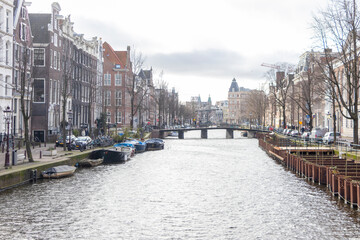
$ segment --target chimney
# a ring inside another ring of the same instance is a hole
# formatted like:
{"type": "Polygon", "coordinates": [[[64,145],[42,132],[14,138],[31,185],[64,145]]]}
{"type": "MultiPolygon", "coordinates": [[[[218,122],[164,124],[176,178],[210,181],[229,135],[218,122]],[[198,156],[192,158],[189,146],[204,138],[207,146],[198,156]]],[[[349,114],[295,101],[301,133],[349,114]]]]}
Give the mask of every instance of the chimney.
{"type": "Polygon", "coordinates": [[[281,71],[282,72],[276,72],[276,82],[278,82],[284,79],[285,75],[285,72],[281,71]]]}

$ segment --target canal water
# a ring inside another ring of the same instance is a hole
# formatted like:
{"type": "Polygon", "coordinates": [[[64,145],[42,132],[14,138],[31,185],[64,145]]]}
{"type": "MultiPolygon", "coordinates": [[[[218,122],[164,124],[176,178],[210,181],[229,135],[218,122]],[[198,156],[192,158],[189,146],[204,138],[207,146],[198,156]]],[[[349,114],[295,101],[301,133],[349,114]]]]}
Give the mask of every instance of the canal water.
{"type": "Polygon", "coordinates": [[[164,151],[144,152],[125,164],[117,165],[104,165],[89,169],[81,169],[71,178],[43,181],[0,193],[0,239],[348,239],[360,237],[359,212],[350,208],[332,196],[325,188],[310,184],[287,170],[266,155],[258,146],[258,140],[242,138],[235,134],[236,139],[225,139],[225,130],[209,131],[209,139],[200,139],[200,133],[194,132],[185,133],[185,140],[166,139],[164,151]]]}

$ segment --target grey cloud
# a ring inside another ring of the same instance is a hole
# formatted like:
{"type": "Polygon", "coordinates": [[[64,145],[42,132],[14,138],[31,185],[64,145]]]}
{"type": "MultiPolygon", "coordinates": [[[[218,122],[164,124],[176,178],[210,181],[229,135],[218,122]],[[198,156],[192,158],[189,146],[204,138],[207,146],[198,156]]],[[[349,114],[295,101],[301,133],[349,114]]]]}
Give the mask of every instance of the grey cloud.
{"type": "Polygon", "coordinates": [[[208,50],[203,50],[188,52],[182,52],[166,54],[156,54],[147,56],[147,63],[158,68],[162,69],[166,72],[185,75],[218,76],[229,77],[240,76],[252,78],[260,76],[251,67],[245,58],[245,57],[235,52],[231,51],[216,49],[210,49],[208,50]]]}

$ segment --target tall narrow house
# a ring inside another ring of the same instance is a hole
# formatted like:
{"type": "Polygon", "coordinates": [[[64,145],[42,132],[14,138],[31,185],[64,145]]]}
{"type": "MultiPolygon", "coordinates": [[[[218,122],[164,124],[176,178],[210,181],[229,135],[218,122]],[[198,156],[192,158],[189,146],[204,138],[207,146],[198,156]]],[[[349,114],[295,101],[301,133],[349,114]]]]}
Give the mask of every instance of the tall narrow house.
{"type": "Polygon", "coordinates": [[[12,59],[13,53],[13,10],[14,6],[12,0],[2,0],[0,3],[0,132],[6,132],[5,125],[4,115],[3,111],[8,107],[12,108],[12,71],[13,63],[12,59]]]}
{"type": "MultiPolygon", "coordinates": [[[[60,130],[60,98],[61,80],[62,80],[60,59],[62,54],[62,46],[63,38],[59,26],[59,20],[62,18],[59,14],[61,9],[59,3],[53,3],[51,6],[51,13],[39,14],[29,14],[30,23],[34,38],[33,39],[34,62],[33,73],[34,83],[32,109],[32,119],[31,123],[34,140],[43,142],[46,140],[56,136],[60,130]]],[[[72,106],[70,102],[68,106],[72,106]]]]}
{"type": "MultiPolygon", "coordinates": [[[[28,102],[31,100],[31,96],[32,66],[34,62],[33,60],[32,43],[32,34],[27,7],[31,5],[31,3],[21,0],[14,0],[14,13],[13,20],[14,34],[13,41],[14,39],[13,48],[13,79],[12,83],[13,91],[12,107],[13,113],[13,119],[12,123],[14,136],[22,138],[24,135],[24,121],[21,109],[21,97],[24,97],[24,107],[29,106],[28,102]]],[[[30,109],[25,109],[26,115],[30,115],[30,109]]]]}
{"type": "Polygon", "coordinates": [[[107,116],[107,124],[114,124],[118,127],[126,125],[126,127],[130,125],[131,112],[131,108],[130,104],[127,84],[131,83],[132,76],[132,72],[130,58],[130,47],[127,48],[127,51],[115,51],[106,41],[103,45],[104,53],[103,87],[104,111],[107,116]]]}

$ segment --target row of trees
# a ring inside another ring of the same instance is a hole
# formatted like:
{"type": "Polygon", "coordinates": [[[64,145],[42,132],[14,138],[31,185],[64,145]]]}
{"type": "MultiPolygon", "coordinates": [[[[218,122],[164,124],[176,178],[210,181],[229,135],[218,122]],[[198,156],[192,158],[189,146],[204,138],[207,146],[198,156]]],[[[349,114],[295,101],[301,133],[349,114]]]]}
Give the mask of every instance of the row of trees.
{"type": "MultiPolygon", "coordinates": [[[[274,121],[276,113],[282,116],[280,124],[285,128],[287,123],[286,109],[297,107],[302,114],[310,116],[309,121],[309,125],[310,129],[314,127],[313,119],[314,107],[320,101],[328,101],[331,105],[331,114],[334,120],[336,119],[336,111],[339,111],[344,118],[353,121],[353,141],[358,144],[359,140],[358,132],[359,124],[359,90],[360,86],[359,59],[359,48],[357,43],[360,38],[359,23],[360,25],[359,2],[356,0],[332,0],[326,9],[321,11],[314,17],[312,25],[316,42],[315,51],[310,53],[307,60],[307,68],[300,71],[295,72],[295,79],[293,71],[294,67],[289,64],[279,64],[282,73],[277,72],[273,69],[267,72],[266,77],[270,82],[269,101],[272,114],[271,124],[275,125],[274,121]]],[[[335,133],[337,130],[336,121],[333,122],[333,128],[335,133]]]]}

